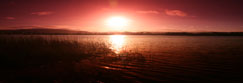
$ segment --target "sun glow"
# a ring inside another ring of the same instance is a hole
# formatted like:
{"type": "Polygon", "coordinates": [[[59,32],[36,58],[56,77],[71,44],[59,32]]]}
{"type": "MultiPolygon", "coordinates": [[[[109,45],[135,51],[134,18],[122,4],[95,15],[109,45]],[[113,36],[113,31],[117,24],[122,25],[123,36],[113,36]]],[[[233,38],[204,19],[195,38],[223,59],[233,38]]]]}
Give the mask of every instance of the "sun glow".
{"type": "Polygon", "coordinates": [[[114,30],[121,30],[125,28],[126,25],[127,27],[129,20],[124,17],[116,16],[118,17],[112,17],[110,18],[106,21],[108,26],[114,30]]]}

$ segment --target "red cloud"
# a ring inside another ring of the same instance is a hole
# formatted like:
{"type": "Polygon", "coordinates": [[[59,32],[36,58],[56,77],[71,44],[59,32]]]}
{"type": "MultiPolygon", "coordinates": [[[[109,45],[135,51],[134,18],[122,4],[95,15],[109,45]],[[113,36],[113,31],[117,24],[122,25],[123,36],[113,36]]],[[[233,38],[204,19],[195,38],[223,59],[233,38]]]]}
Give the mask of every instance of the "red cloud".
{"type": "Polygon", "coordinates": [[[9,20],[13,20],[17,18],[13,17],[5,17],[5,19],[9,20]]]}
{"type": "Polygon", "coordinates": [[[36,12],[30,13],[34,15],[44,16],[45,15],[49,15],[53,14],[53,12],[47,11],[44,11],[40,12],[36,12]]]}
{"type": "Polygon", "coordinates": [[[160,12],[159,11],[149,10],[147,11],[136,11],[136,13],[147,14],[160,14],[160,12]]]}
{"type": "Polygon", "coordinates": [[[187,16],[187,13],[184,12],[180,10],[167,10],[169,9],[165,10],[165,14],[171,16],[178,16],[183,17],[187,16]]]}

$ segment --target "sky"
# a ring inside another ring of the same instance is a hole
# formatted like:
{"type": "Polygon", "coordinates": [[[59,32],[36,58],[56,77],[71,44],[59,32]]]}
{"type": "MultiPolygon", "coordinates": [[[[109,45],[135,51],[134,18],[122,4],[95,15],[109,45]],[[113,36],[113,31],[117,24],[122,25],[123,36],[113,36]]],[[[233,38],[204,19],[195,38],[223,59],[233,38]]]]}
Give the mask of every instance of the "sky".
{"type": "Polygon", "coordinates": [[[77,30],[84,31],[99,32],[120,31],[141,32],[139,31],[154,32],[219,32],[243,32],[243,6],[241,0],[0,0],[0,29],[27,29],[40,28],[63,29],[77,30]],[[107,20],[113,17],[122,17],[128,20],[127,25],[122,27],[122,29],[117,30],[116,27],[107,26],[107,20]]]}

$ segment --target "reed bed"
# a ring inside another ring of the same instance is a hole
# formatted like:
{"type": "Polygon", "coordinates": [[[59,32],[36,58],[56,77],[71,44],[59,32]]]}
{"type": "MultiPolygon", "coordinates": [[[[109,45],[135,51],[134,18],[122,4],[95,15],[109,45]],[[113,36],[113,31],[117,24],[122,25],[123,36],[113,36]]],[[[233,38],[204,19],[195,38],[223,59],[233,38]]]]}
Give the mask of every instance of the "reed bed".
{"type": "MultiPolygon", "coordinates": [[[[110,63],[114,62],[125,61],[124,60],[128,62],[134,59],[138,59],[137,55],[139,55],[138,53],[130,52],[124,52],[121,54],[117,54],[112,51],[109,47],[109,45],[104,42],[94,41],[76,41],[55,39],[46,39],[42,37],[31,36],[27,37],[2,36],[1,36],[0,37],[0,63],[1,67],[0,72],[1,73],[0,78],[0,82],[33,82],[31,81],[40,82],[99,82],[100,80],[108,82],[112,80],[117,80],[123,82],[120,80],[127,80],[120,77],[120,79],[117,71],[108,71],[100,66],[96,65],[103,63],[110,63]],[[109,79],[115,77],[113,76],[118,76],[116,79],[109,79]]],[[[144,61],[144,57],[140,57],[143,59],[144,61]]]]}

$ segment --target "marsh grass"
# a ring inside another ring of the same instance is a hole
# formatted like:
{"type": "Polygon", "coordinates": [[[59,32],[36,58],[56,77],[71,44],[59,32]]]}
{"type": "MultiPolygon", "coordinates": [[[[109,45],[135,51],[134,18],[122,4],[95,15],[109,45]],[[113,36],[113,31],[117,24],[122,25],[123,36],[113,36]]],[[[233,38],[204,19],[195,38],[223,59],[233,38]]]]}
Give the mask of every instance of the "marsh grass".
{"type": "Polygon", "coordinates": [[[112,80],[118,80],[121,82],[125,80],[115,74],[119,72],[111,71],[107,71],[106,69],[98,68],[96,63],[102,62],[109,63],[121,61],[125,61],[128,62],[135,59],[139,59],[144,60],[144,57],[141,57],[140,54],[132,52],[124,52],[120,54],[115,54],[109,47],[105,42],[93,41],[74,41],[70,40],[50,39],[46,39],[42,37],[36,37],[32,36],[26,37],[1,36],[0,36],[0,63],[1,67],[0,72],[1,73],[0,78],[0,82],[33,82],[31,81],[40,82],[53,82],[57,81],[66,82],[99,82],[100,80],[108,82],[112,80]],[[116,79],[109,79],[114,77],[116,75],[116,79]]]}
{"type": "Polygon", "coordinates": [[[79,61],[80,59],[84,59],[90,57],[107,54],[107,53],[111,52],[109,48],[104,44],[99,42],[79,42],[75,41],[59,40],[46,40],[40,37],[21,38],[8,38],[4,37],[6,38],[0,38],[0,44],[1,62],[7,65],[4,66],[8,66],[11,65],[15,67],[19,66],[22,67],[31,65],[35,65],[35,66],[52,63],[60,62],[60,61],[64,62],[79,61]]]}

